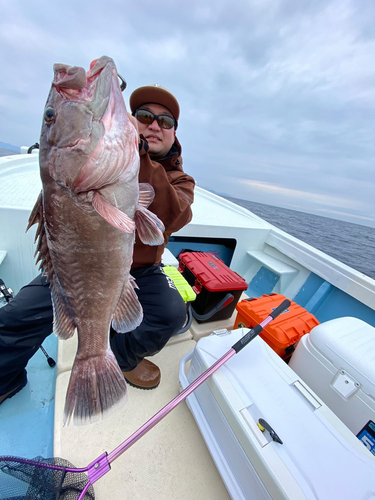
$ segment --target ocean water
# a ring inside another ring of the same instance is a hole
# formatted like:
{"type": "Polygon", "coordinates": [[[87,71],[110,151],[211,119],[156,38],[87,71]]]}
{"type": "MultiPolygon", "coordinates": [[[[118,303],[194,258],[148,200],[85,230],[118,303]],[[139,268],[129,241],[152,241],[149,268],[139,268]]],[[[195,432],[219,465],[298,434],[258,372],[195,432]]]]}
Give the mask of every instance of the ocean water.
{"type": "Polygon", "coordinates": [[[234,198],[225,197],[229,200],[249,210],[275,226],[333,257],[345,264],[375,279],[375,232],[374,228],[310,214],[234,198]]]}

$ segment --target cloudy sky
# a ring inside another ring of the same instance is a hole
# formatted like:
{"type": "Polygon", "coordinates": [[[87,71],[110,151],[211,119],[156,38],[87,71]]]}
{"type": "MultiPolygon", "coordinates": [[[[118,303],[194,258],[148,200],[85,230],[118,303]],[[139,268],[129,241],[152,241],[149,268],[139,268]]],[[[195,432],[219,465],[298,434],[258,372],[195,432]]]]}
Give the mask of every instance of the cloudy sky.
{"type": "Polygon", "coordinates": [[[0,0],[0,141],[17,145],[30,145],[39,140],[41,117],[53,74],[52,67],[55,62],[88,67],[92,60],[102,55],[110,55],[129,84],[124,96],[127,103],[131,91],[142,85],[158,83],[172,91],[179,100],[182,112],[178,132],[182,144],[185,170],[195,177],[198,185],[239,198],[375,226],[375,2],[371,0],[200,0],[101,0],[66,0],[59,2],[52,0],[0,0]]]}

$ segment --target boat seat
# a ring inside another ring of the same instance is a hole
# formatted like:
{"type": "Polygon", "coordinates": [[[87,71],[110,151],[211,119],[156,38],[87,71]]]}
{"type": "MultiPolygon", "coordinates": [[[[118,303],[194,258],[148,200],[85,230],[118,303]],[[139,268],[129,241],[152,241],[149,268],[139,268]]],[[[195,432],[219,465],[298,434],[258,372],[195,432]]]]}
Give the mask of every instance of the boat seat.
{"type": "MultiPolygon", "coordinates": [[[[270,271],[273,275],[273,281],[271,286],[271,290],[261,290],[262,294],[274,291],[274,287],[278,284],[279,293],[283,293],[297,276],[299,272],[297,268],[292,266],[285,262],[262,251],[252,251],[248,250],[247,254],[255,264],[256,262],[260,267],[259,274],[264,268],[270,271]]],[[[249,288],[253,285],[256,289],[257,287],[253,284],[257,282],[258,273],[253,279],[249,287],[249,288]]],[[[263,282],[261,286],[264,286],[263,282]]]]}

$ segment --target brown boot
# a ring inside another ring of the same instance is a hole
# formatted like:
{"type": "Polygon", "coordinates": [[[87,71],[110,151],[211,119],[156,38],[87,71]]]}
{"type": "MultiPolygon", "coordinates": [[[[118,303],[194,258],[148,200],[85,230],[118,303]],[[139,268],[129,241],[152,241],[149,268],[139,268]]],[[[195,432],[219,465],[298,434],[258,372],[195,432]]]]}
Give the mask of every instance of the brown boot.
{"type": "Polygon", "coordinates": [[[153,363],[147,359],[143,359],[133,370],[129,371],[123,371],[124,376],[127,382],[131,385],[138,388],[145,389],[154,389],[159,385],[161,377],[160,369],[153,363]]]}

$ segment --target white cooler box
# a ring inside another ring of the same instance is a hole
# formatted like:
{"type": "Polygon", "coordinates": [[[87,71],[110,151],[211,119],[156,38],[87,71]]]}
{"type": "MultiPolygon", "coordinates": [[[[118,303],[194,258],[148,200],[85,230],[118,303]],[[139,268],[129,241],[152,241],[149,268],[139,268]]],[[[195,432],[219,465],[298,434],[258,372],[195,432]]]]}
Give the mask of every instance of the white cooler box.
{"type": "MultiPolygon", "coordinates": [[[[253,499],[287,499],[366,500],[375,499],[375,458],[354,435],[263,340],[257,337],[216,372],[186,400],[232,499],[238,500],[253,499]],[[273,441],[268,431],[262,433],[257,424],[260,417],[274,429],[284,444],[273,441]]],[[[195,348],[182,359],[180,365],[180,381],[183,389],[231,348],[248,330],[240,329],[223,336],[213,335],[200,339],[195,348]],[[187,375],[185,366],[191,360],[187,375]]]]}
{"type": "MultiPolygon", "coordinates": [[[[358,319],[350,317],[345,317],[328,321],[313,328],[310,333],[302,337],[290,361],[289,365],[349,428],[357,436],[366,425],[372,425],[375,431],[375,328],[358,319]]],[[[368,440],[372,436],[366,438],[366,442],[375,455],[375,432],[372,438],[372,445],[368,440]]]]}

